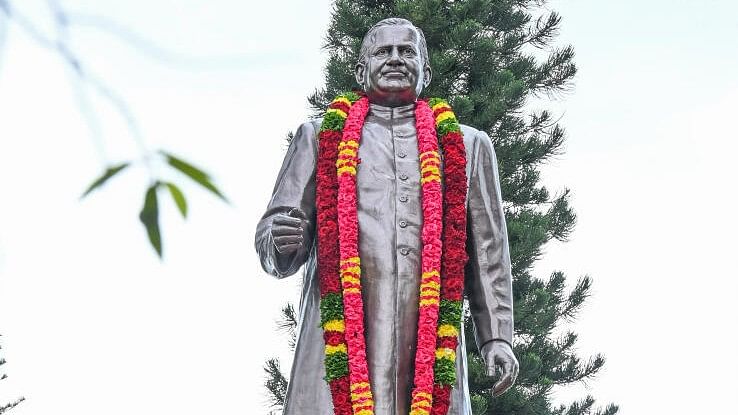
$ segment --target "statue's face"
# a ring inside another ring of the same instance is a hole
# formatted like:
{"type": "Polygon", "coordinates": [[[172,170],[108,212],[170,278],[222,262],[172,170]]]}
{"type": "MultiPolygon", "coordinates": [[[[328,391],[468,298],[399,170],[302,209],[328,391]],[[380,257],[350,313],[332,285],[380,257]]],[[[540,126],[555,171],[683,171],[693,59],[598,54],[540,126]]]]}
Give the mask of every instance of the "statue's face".
{"type": "Polygon", "coordinates": [[[358,64],[356,70],[357,82],[362,84],[371,102],[388,106],[398,106],[413,103],[430,81],[430,67],[423,65],[423,60],[420,53],[419,39],[416,31],[413,27],[404,25],[383,26],[377,30],[374,41],[369,48],[369,55],[365,64],[358,64]]]}

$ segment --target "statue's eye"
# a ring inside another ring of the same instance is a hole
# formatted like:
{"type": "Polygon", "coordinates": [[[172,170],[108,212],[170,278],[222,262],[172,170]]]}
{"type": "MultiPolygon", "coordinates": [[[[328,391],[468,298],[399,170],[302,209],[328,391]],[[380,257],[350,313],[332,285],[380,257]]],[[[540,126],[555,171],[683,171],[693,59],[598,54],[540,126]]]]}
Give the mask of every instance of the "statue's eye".
{"type": "Polygon", "coordinates": [[[387,55],[388,53],[387,49],[385,48],[380,48],[375,52],[375,56],[379,57],[383,57],[387,55]]]}
{"type": "Polygon", "coordinates": [[[409,48],[403,50],[403,55],[407,57],[414,57],[416,54],[414,50],[415,49],[409,48]]]}

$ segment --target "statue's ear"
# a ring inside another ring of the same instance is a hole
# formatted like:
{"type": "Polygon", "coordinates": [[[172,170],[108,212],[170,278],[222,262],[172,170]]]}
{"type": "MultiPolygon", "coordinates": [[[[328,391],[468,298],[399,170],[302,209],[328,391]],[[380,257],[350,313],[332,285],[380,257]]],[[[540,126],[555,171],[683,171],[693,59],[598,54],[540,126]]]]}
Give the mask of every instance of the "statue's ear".
{"type": "Polygon", "coordinates": [[[423,70],[424,75],[423,78],[423,87],[426,88],[430,84],[432,77],[432,71],[430,65],[426,64],[425,63],[423,70]]]}
{"type": "Polygon", "coordinates": [[[355,68],[355,74],[356,82],[363,87],[364,87],[365,83],[365,77],[366,69],[364,64],[362,63],[357,63],[356,67],[355,68]]]}

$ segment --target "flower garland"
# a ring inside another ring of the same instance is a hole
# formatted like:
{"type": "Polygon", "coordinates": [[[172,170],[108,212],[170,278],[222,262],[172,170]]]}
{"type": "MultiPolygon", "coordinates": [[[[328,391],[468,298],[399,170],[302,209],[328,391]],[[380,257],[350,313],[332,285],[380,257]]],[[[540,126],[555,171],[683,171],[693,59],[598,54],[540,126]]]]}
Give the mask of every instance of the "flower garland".
{"type": "Polygon", "coordinates": [[[433,114],[425,101],[418,101],[415,109],[419,159],[421,168],[421,185],[423,222],[421,234],[422,247],[421,256],[421,273],[419,313],[415,362],[415,384],[411,397],[410,415],[429,415],[433,402],[434,372],[434,357],[436,349],[436,335],[440,301],[442,243],[441,239],[443,210],[442,204],[440,155],[433,114]]]}
{"type": "Polygon", "coordinates": [[[338,183],[335,164],[338,156],[338,148],[345,122],[351,107],[360,97],[355,94],[345,94],[334,99],[325,115],[319,131],[319,156],[316,168],[316,205],[318,234],[317,261],[321,299],[320,303],[321,325],[324,331],[325,351],[324,363],[326,375],[325,379],[330,385],[335,415],[353,415],[350,399],[348,355],[345,333],[345,324],[343,304],[342,287],[339,272],[339,247],[338,212],[337,207],[338,183]]]}
{"type": "Polygon", "coordinates": [[[432,98],[427,102],[433,112],[437,134],[440,138],[444,156],[444,203],[443,236],[444,249],[442,254],[440,306],[436,342],[436,357],[434,366],[435,382],[433,392],[434,399],[431,415],[445,415],[450,405],[451,388],[456,383],[455,354],[459,341],[459,332],[461,327],[464,280],[464,268],[468,258],[466,251],[466,196],[467,190],[466,153],[460,126],[449,104],[442,99],[432,98]]]}
{"type": "MultiPolygon", "coordinates": [[[[466,240],[466,157],[460,127],[449,105],[441,99],[418,101],[415,109],[418,149],[421,165],[421,187],[423,216],[419,313],[414,379],[410,415],[446,415],[450,403],[450,391],[456,380],[455,362],[461,318],[466,240]],[[443,174],[446,191],[442,191],[441,159],[438,136],[443,147],[445,164],[443,174]]],[[[321,325],[324,331],[326,380],[330,385],[335,415],[374,415],[374,405],[366,357],[363,304],[361,293],[361,267],[358,249],[358,236],[356,174],[359,161],[358,152],[363,124],[369,108],[368,98],[352,93],[340,95],[331,102],[320,128],[317,173],[318,268],[321,296],[321,325]]]]}
{"type": "Polygon", "coordinates": [[[372,415],[374,409],[366,356],[366,346],[364,336],[364,316],[360,277],[361,271],[358,244],[359,234],[357,212],[356,172],[359,161],[358,152],[362,126],[369,108],[368,99],[364,97],[355,102],[350,110],[344,126],[342,139],[338,146],[338,157],[336,164],[338,179],[338,195],[340,274],[342,284],[345,321],[345,335],[349,352],[348,358],[350,387],[352,407],[354,415],[372,415]]]}

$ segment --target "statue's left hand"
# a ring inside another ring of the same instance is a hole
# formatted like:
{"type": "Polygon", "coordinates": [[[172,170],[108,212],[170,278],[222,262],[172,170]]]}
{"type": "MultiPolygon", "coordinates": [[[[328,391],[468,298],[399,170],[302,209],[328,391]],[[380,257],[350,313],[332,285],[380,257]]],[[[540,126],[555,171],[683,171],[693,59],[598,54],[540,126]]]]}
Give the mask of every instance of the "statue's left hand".
{"type": "Polygon", "coordinates": [[[481,352],[486,364],[486,374],[489,376],[494,376],[500,367],[502,372],[499,379],[493,386],[493,397],[499,396],[508,390],[514,383],[518,375],[519,369],[519,363],[514,354],[511,347],[507,342],[499,340],[493,340],[484,345],[481,352]]]}

